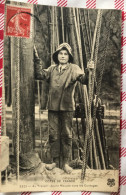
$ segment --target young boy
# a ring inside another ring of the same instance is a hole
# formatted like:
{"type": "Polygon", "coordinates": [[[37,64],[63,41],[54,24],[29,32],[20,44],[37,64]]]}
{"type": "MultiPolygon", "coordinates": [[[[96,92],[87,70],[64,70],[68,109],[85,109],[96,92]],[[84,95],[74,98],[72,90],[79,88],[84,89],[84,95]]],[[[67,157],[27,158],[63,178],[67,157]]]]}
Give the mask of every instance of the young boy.
{"type": "MultiPolygon", "coordinates": [[[[73,58],[70,45],[67,43],[62,43],[53,54],[53,60],[55,63],[55,65],[51,65],[48,69],[42,69],[42,66],[36,67],[36,79],[44,79],[48,81],[49,83],[48,106],[48,114],[49,136],[49,141],[51,150],[52,164],[46,166],[46,168],[51,170],[52,169],[56,166],[63,168],[64,172],[70,173],[73,169],[69,166],[69,162],[71,158],[72,150],[72,139],[73,117],[73,112],[75,109],[74,96],[74,92],[76,84],[76,81],[80,81],[83,84],[85,84],[87,77],[77,64],[73,64],[73,58]],[[63,162],[62,166],[60,163],[61,157],[63,162]]],[[[39,61],[39,59],[36,52],[35,53],[35,59],[39,61]]],[[[92,64],[89,65],[93,68],[92,64]]]]}

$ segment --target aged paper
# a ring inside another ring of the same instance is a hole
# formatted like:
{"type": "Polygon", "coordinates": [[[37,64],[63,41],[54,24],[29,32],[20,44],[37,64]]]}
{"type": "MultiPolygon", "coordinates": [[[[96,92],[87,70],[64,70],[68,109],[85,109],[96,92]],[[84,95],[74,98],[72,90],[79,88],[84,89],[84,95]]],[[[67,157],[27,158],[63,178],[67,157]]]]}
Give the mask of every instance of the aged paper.
{"type": "Polygon", "coordinates": [[[2,121],[1,172],[1,191],[6,192],[29,191],[92,191],[117,192],[119,184],[119,141],[120,119],[120,59],[121,37],[121,11],[117,10],[93,10],[73,8],[64,8],[48,6],[27,4],[7,1],[5,8],[4,56],[3,98],[2,105],[2,121]]]}

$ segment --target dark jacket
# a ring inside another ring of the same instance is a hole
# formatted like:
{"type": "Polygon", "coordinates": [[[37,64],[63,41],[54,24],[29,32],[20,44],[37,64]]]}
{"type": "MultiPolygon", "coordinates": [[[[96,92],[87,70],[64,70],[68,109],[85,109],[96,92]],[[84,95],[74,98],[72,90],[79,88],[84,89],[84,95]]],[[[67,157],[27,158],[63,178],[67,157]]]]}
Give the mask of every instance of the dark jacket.
{"type": "Polygon", "coordinates": [[[42,66],[37,64],[35,70],[35,78],[41,80],[47,80],[49,83],[48,105],[48,110],[57,111],[71,111],[75,110],[74,95],[75,88],[76,84],[76,81],[80,81],[83,84],[85,84],[86,80],[86,76],[85,75],[78,65],[74,64],[68,63],[64,70],[61,71],[63,72],[59,72],[58,67],[58,65],[52,65],[47,69],[42,69],[42,66]]]}

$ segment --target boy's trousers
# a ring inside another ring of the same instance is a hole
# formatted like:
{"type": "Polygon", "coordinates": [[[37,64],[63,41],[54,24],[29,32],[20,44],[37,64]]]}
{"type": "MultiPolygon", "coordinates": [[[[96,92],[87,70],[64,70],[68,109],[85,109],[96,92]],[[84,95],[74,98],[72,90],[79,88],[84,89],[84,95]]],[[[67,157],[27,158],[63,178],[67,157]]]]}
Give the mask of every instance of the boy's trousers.
{"type": "Polygon", "coordinates": [[[48,111],[48,115],[49,129],[49,142],[50,144],[51,156],[53,159],[59,157],[57,158],[61,157],[64,159],[69,159],[70,161],[72,154],[72,137],[73,119],[73,113],[71,110],[70,112],[66,111],[48,111]]]}

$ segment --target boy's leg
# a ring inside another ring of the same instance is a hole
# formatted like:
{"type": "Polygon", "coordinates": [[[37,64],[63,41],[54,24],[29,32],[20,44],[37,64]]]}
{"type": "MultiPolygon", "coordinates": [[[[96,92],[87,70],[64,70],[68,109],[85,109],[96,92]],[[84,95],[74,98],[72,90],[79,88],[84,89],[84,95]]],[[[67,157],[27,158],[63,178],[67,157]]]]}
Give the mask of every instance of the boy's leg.
{"type": "Polygon", "coordinates": [[[63,160],[63,169],[68,173],[69,173],[73,170],[71,169],[73,168],[69,167],[69,163],[72,158],[72,138],[73,122],[73,112],[71,112],[63,111],[61,115],[61,124],[62,128],[60,129],[62,129],[61,136],[62,152],[63,160]]]}
{"type": "Polygon", "coordinates": [[[59,163],[60,149],[60,139],[59,124],[59,112],[53,111],[48,111],[48,118],[49,132],[49,136],[50,150],[53,164],[54,163],[56,163],[56,166],[59,167],[59,163]]]}

